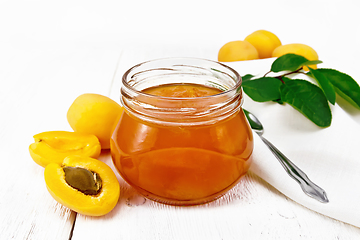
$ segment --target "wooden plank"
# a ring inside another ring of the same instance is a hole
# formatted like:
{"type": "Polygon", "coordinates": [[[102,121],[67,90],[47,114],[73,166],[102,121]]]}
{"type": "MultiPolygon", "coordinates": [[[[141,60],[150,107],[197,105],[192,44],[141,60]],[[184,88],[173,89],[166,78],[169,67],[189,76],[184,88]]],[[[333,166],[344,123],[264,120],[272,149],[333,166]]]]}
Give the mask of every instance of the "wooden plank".
{"type": "MultiPolygon", "coordinates": [[[[309,210],[287,198],[265,182],[249,172],[231,191],[221,198],[208,204],[191,207],[178,207],[166,205],[147,200],[138,194],[118,176],[121,186],[121,196],[118,204],[113,211],[103,217],[90,217],[81,215],[77,216],[75,227],[72,239],[96,238],[117,239],[216,239],[237,239],[241,238],[248,239],[317,239],[352,239],[360,235],[360,229],[329,218],[309,210]]],[[[112,167],[111,157],[104,154],[101,159],[112,167]]]]}
{"type": "MultiPolygon", "coordinates": [[[[0,209],[1,239],[68,239],[75,217],[75,213],[55,202],[47,192],[43,178],[43,169],[32,162],[27,150],[28,145],[32,142],[32,135],[42,131],[58,129],[70,130],[65,117],[68,106],[77,95],[87,92],[107,93],[116,100],[119,93],[119,79],[124,70],[133,63],[163,55],[168,53],[154,50],[155,54],[145,53],[136,55],[134,51],[122,52],[121,65],[112,85],[111,80],[120,49],[95,49],[85,47],[80,50],[63,51],[58,49],[46,49],[47,53],[32,51],[25,56],[35,55],[31,58],[22,59],[19,63],[20,71],[10,67],[14,64],[5,65],[9,69],[0,73],[8,78],[5,87],[0,89],[1,103],[11,101],[12,104],[0,104],[0,112],[8,114],[11,118],[1,118],[0,135],[2,154],[4,172],[1,176],[1,182],[8,183],[0,193],[1,208],[0,209]],[[27,78],[36,80],[30,81],[23,81],[27,78]]],[[[210,239],[237,239],[241,237],[248,239],[269,239],[273,238],[286,239],[320,238],[331,239],[353,239],[360,234],[359,229],[323,216],[307,209],[291,201],[253,174],[249,174],[232,190],[222,198],[209,204],[193,207],[173,207],[145,200],[118,177],[121,184],[122,194],[119,203],[111,213],[103,217],[95,218],[77,215],[72,239],[96,238],[117,239],[193,239],[205,238],[210,239]]],[[[100,158],[113,168],[109,153],[105,151],[100,158]]],[[[15,55],[9,61],[14,63],[24,49],[14,49],[15,55]]],[[[202,50],[190,50],[202,56],[202,50]]]]}
{"type": "Polygon", "coordinates": [[[98,48],[90,45],[85,47],[83,44],[77,47],[72,46],[67,49],[67,46],[52,48],[52,45],[29,49],[24,47],[4,49],[3,53],[11,52],[7,61],[2,62],[0,97],[1,122],[0,127],[0,140],[2,171],[0,178],[2,185],[0,193],[0,239],[69,239],[75,217],[75,213],[59,204],[51,197],[46,188],[43,175],[44,169],[32,161],[27,148],[33,141],[32,136],[43,131],[56,130],[71,130],[66,119],[67,109],[75,98],[82,93],[93,92],[104,94],[108,91],[115,66],[118,51],[114,52],[115,47],[98,48]]]}
{"type": "MultiPolygon", "coordinates": [[[[104,39],[115,36],[120,40],[130,35],[141,45],[151,39],[154,43],[162,37],[168,37],[161,42],[183,41],[196,42],[199,47],[220,39],[225,40],[207,51],[191,48],[186,44],[161,46],[153,48],[134,46],[140,50],[123,53],[120,66],[123,71],[134,63],[163,56],[199,56],[216,59],[216,50],[227,41],[242,39],[257,27],[269,29],[278,34],[284,44],[294,42],[308,43],[318,51],[321,60],[325,61],[324,67],[332,67],[347,72],[356,79],[360,79],[355,57],[360,55],[356,28],[353,23],[357,23],[359,17],[353,1],[327,2],[325,11],[324,6],[314,3],[300,6],[296,3],[278,6],[269,1],[249,2],[240,8],[225,3],[208,5],[204,16],[193,5],[190,12],[188,4],[179,3],[180,11],[174,11],[172,4],[167,12],[162,8],[149,9],[145,8],[133,15],[138,3],[130,1],[120,1],[111,5],[86,4],[54,6],[42,2],[11,5],[9,1],[1,3],[2,30],[0,49],[0,143],[2,170],[0,177],[2,188],[0,192],[0,239],[68,239],[74,218],[74,213],[56,203],[46,191],[43,179],[43,169],[32,162],[26,149],[32,141],[32,134],[56,128],[63,130],[70,129],[65,118],[67,108],[74,98],[83,92],[95,92],[108,95],[117,100],[119,96],[119,82],[110,83],[117,58],[120,52],[118,48],[104,47],[107,43],[87,45],[88,38],[104,39]],[[81,44],[65,44],[62,40],[73,41],[84,40],[81,44]],[[40,40],[41,44],[25,43],[31,39],[40,40]],[[209,33],[208,39],[197,39],[205,32],[209,33]],[[46,46],[46,39],[60,39],[46,46]],[[7,44],[5,40],[14,41],[14,45],[7,44]],[[103,20],[104,26],[94,20],[103,20]],[[114,35],[108,33],[114,28],[114,35]],[[347,44],[343,44],[345,35],[347,44]]],[[[95,238],[110,239],[267,239],[358,239],[360,229],[328,218],[307,209],[286,198],[256,176],[249,174],[244,180],[225,196],[217,201],[203,206],[184,208],[167,206],[144,200],[121,180],[122,194],[118,206],[106,217],[92,218],[77,215],[73,239],[95,238]]],[[[112,167],[109,153],[104,153],[100,158],[112,167]]],[[[357,109],[353,116],[360,119],[357,109]]],[[[203,3],[198,2],[196,7],[203,7],[203,3]]]]}
{"type": "MultiPolygon", "coordinates": [[[[147,200],[138,194],[116,174],[121,185],[121,196],[118,204],[112,212],[103,217],[89,217],[78,214],[72,239],[94,238],[119,239],[252,239],[296,239],[311,238],[316,239],[320,238],[329,239],[351,239],[360,234],[360,229],[329,218],[309,210],[287,198],[271,186],[250,172],[242,181],[223,197],[208,204],[191,207],[178,207],[166,205],[147,200]]],[[[142,61],[164,56],[175,56],[179,49],[159,48],[154,47],[147,51],[137,46],[125,48],[121,55],[117,72],[114,79],[110,95],[113,99],[118,99],[120,95],[119,91],[121,84],[121,76],[131,66],[142,61]]],[[[182,49],[180,53],[185,55],[191,52],[197,56],[208,57],[207,49],[195,48],[182,49]]],[[[105,153],[101,156],[101,160],[105,162],[116,172],[111,160],[110,155],[105,153]]]]}

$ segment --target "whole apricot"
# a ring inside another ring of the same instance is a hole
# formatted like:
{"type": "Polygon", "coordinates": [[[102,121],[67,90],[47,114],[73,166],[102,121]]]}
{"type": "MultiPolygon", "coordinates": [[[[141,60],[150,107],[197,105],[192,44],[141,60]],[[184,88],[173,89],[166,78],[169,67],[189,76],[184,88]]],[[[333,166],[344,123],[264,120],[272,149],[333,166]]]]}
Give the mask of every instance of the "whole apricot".
{"type": "Polygon", "coordinates": [[[250,43],[246,41],[243,41],[240,40],[236,41],[232,41],[227,43],[221,47],[218,53],[218,61],[223,62],[229,62],[238,61],[251,60],[258,59],[259,55],[257,49],[250,43]]]}
{"type": "Polygon", "coordinates": [[[67,115],[67,119],[71,127],[75,132],[93,134],[99,139],[102,149],[110,149],[110,138],[114,127],[117,121],[120,117],[123,111],[123,107],[121,107],[118,103],[107,97],[102,95],[96,94],[92,94],[89,93],[80,95],[76,98],[68,110],[67,115]]]}
{"type": "Polygon", "coordinates": [[[98,139],[95,135],[89,134],[80,133],[63,131],[49,131],[34,135],[35,142],[29,146],[29,151],[32,158],[35,162],[41,166],[46,167],[50,163],[54,162],[60,164],[63,162],[64,158],[70,155],[76,155],[96,158],[100,155],[101,151],[100,143],[98,139]]]}
{"type": "Polygon", "coordinates": [[[94,158],[75,156],[70,156],[65,158],[62,164],[54,163],[48,164],[45,169],[44,174],[46,185],[49,192],[56,201],[70,209],[84,215],[95,216],[100,216],[109,213],[117,204],[120,194],[120,185],[112,169],[106,164],[94,158]]]}
{"type": "MultiPolygon", "coordinates": [[[[304,44],[294,43],[290,44],[282,45],[273,50],[272,57],[279,57],[286,54],[291,53],[295,54],[300,55],[311,61],[315,60],[319,60],[317,52],[312,48],[309,46],[304,44]]],[[[310,65],[311,68],[316,69],[318,65],[310,65]]],[[[310,70],[305,66],[304,69],[306,71],[310,70]]]]}
{"type": "Polygon", "coordinates": [[[259,56],[260,59],[266,58],[270,58],[274,49],[281,45],[282,45],[280,39],[273,33],[269,31],[265,30],[257,30],[246,37],[244,40],[250,43],[257,49],[259,56]]]}

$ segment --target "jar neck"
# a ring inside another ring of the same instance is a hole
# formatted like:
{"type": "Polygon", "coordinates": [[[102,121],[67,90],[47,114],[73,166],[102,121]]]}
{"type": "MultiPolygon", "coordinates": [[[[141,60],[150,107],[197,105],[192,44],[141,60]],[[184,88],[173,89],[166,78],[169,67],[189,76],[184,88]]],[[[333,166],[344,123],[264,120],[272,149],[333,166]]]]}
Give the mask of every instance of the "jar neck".
{"type": "Polygon", "coordinates": [[[202,59],[186,58],[170,58],[166,59],[160,59],[147,62],[137,65],[130,69],[124,74],[121,91],[121,102],[127,113],[144,121],[163,125],[180,126],[209,125],[230,117],[238,112],[242,105],[241,79],[238,73],[234,70],[220,63],[202,59]],[[222,91],[221,93],[214,95],[202,97],[184,98],[164,97],[152,95],[141,91],[151,87],[164,85],[165,84],[198,84],[218,89],[222,91]]]}

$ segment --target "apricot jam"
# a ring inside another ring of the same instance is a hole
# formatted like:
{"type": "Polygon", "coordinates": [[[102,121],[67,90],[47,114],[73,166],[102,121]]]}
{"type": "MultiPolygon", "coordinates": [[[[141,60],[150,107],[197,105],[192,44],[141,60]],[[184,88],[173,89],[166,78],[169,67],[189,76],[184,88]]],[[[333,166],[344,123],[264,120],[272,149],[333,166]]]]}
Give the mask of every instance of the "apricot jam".
{"type": "Polygon", "coordinates": [[[203,203],[211,201],[221,196],[234,186],[249,169],[253,147],[253,140],[251,131],[241,108],[242,101],[241,92],[238,88],[242,81],[235,71],[217,63],[205,60],[196,59],[194,65],[179,66],[174,64],[169,66],[147,70],[132,68],[124,75],[121,100],[125,110],[113,133],[111,141],[111,151],[114,164],[125,181],[146,197],[164,203],[178,205],[190,205],[203,203]],[[196,61],[203,61],[211,66],[206,68],[197,69],[196,61]],[[216,71],[212,70],[212,64],[217,67],[216,71]],[[231,72],[223,77],[224,71],[231,72]],[[200,77],[203,81],[194,81],[200,77]],[[134,84],[137,80],[142,84],[134,84]],[[129,87],[129,82],[135,85],[129,87]]]}

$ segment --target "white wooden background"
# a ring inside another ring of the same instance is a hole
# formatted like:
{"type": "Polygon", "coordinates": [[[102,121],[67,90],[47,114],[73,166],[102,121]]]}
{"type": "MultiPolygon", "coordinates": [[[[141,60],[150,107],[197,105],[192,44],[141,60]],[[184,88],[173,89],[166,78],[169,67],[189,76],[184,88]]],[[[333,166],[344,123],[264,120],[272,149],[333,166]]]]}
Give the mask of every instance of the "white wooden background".
{"type": "MultiPolygon", "coordinates": [[[[234,4],[241,1],[183,1],[172,4],[167,1],[63,1],[55,3],[43,0],[33,1],[0,1],[0,151],[1,155],[0,228],[0,239],[204,239],[359,239],[360,229],[316,213],[290,200],[251,172],[233,189],[221,199],[205,205],[192,207],[176,207],[159,204],[145,199],[137,194],[118,177],[121,184],[121,197],[117,206],[111,213],[103,217],[87,217],[73,212],[58,204],[47,192],[43,175],[43,168],[33,162],[28,152],[28,147],[34,134],[50,130],[71,130],[66,119],[67,108],[78,95],[88,92],[100,93],[119,101],[120,77],[127,68],[141,61],[159,57],[182,56],[202,57],[216,60],[217,51],[225,42],[241,39],[256,29],[267,29],[277,34],[284,43],[300,42],[313,46],[327,65],[346,72],[359,81],[360,30],[357,0],[330,1],[254,1],[234,4]]],[[[108,151],[99,158],[113,167],[108,151]]],[[[348,108],[354,118],[359,118],[360,113],[348,108]]]]}

